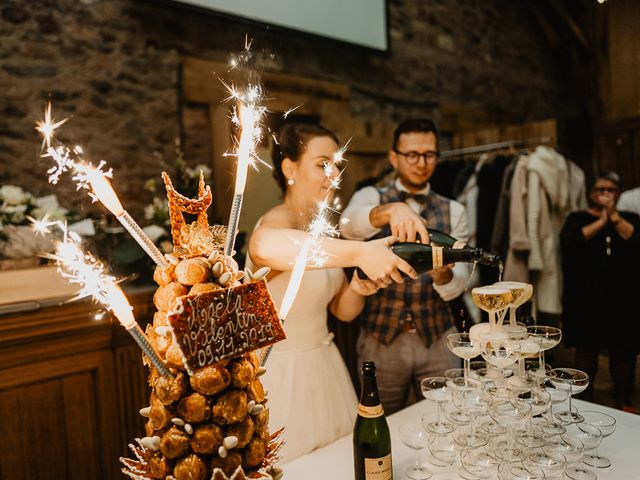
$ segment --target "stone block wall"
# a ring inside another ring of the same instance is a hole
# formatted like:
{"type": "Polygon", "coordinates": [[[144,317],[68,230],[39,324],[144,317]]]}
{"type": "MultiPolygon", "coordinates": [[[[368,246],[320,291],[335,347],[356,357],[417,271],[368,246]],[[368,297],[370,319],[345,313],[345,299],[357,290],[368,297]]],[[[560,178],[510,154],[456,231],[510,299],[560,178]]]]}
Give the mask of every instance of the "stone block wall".
{"type": "MultiPolygon", "coordinates": [[[[41,117],[46,100],[53,100],[56,117],[72,116],[60,138],[84,145],[90,159],[107,161],[115,170],[118,191],[129,209],[138,213],[149,197],[141,189],[145,180],[159,175],[163,163],[174,160],[174,142],[192,122],[202,134],[206,131],[195,116],[184,122],[180,92],[180,64],[183,54],[214,60],[227,60],[229,52],[241,50],[246,33],[251,37],[263,69],[349,84],[352,90],[352,110],[355,117],[397,119],[407,115],[432,115],[439,119],[443,104],[459,104],[482,110],[495,122],[514,123],[563,115],[562,92],[568,88],[558,72],[558,65],[524,0],[388,0],[390,51],[376,52],[314,37],[203,13],[169,1],[131,0],[3,0],[0,11],[0,184],[17,184],[42,195],[51,191],[44,178],[48,162],[39,158],[40,141],[34,129],[34,121],[41,117]]],[[[73,186],[65,182],[55,189],[66,206],[87,209],[87,200],[73,191],[73,186]]],[[[207,141],[197,137],[194,152],[204,152],[207,141]]],[[[187,157],[190,163],[208,162],[208,158],[187,157]]]]}

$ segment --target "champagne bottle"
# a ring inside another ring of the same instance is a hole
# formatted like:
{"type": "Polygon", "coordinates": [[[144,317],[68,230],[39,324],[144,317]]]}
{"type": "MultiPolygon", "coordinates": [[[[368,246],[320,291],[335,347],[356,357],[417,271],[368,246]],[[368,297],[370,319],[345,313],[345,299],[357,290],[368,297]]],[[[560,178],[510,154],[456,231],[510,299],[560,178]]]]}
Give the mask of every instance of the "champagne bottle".
{"type": "MultiPolygon", "coordinates": [[[[461,262],[489,262],[493,265],[499,261],[499,257],[490,254],[486,254],[483,250],[467,246],[463,248],[452,248],[433,245],[427,245],[419,243],[403,242],[398,242],[391,246],[392,252],[407,261],[414,269],[419,274],[450,264],[461,262]]],[[[368,278],[361,269],[357,268],[358,276],[362,279],[368,278]]]]}
{"type": "MultiPolygon", "coordinates": [[[[456,249],[474,249],[465,242],[439,230],[429,228],[428,231],[431,245],[446,247],[456,249]]],[[[479,250],[482,252],[481,257],[478,261],[479,263],[492,266],[497,266],[500,261],[500,256],[479,250]]]]}
{"type": "Polygon", "coordinates": [[[391,442],[389,429],[378,394],[375,371],[376,371],[375,363],[371,361],[365,361],[362,365],[362,376],[363,380],[361,396],[353,436],[354,467],[356,480],[392,480],[393,476],[391,453],[391,442]]]}

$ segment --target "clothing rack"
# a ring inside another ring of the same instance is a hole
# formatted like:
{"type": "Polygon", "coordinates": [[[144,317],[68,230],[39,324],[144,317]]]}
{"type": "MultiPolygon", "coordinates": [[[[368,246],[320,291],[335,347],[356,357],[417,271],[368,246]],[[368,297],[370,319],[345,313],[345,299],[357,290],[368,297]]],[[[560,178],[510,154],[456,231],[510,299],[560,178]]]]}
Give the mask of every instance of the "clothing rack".
{"type": "Polygon", "coordinates": [[[510,148],[515,148],[541,144],[547,144],[551,142],[551,137],[545,136],[546,137],[523,139],[525,140],[513,140],[489,144],[444,151],[440,153],[440,159],[443,160],[447,158],[463,156],[472,154],[481,153],[510,148]]]}

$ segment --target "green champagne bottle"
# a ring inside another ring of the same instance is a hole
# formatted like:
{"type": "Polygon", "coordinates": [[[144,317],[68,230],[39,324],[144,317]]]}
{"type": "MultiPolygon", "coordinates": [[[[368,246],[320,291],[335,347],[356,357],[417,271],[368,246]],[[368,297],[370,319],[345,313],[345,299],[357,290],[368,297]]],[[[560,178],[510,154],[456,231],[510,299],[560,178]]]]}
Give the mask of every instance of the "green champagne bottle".
{"type": "MultiPolygon", "coordinates": [[[[499,261],[499,257],[485,253],[483,250],[467,246],[463,248],[452,248],[434,245],[427,245],[419,243],[405,242],[398,242],[391,246],[392,252],[407,261],[414,269],[419,274],[450,264],[461,262],[473,263],[474,262],[490,262],[493,266],[499,261]]],[[[365,279],[368,278],[358,266],[357,271],[359,278],[365,279]]]]}
{"type": "MultiPolygon", "coordinates": [[[[439,230],[430,228],[428,231],[431,245],[446,247],[456,249],[474,249],[470,246],[467,243],[439,230]]],[[[492,254],[479,249],[482,253],[478,261],[479,263],[491,266],[497,266],[500,262],[500,256],[492,254]]]]}
{"type": "Polygon", "coordinates": [[[355,480],[392,480],[393,474],[391,452],[391,441],[389,429],[379,397],[375,374],[376,370],[375,363],[371,361],[365,361],[362,365],[362,390],[353,436],[353,445],[355,476],[355,480]]]}

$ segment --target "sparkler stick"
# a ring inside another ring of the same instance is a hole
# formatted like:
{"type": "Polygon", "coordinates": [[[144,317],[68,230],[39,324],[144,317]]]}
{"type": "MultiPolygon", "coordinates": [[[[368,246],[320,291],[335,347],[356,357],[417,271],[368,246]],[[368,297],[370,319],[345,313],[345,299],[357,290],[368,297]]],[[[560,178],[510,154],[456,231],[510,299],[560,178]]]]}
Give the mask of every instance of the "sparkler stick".
{"type": "Polygon", "coordinates": [[[232,255],[239,221],[247,175],[248,167],[255,166],[255,162],[259,160],[256,153],[256,147],[260,140],[261,136],[260,120],[266,109],[259,104],[262,99],[262,90],[257,72],[252,66],[253,56],[250,49],[251,43],[247,36],[245,43],[245,50],[231,61],[231,69],[236,70],[244,76],[242,87],[238,88],[232,84],[228,85],[221,80],[229,92],[229,100],[236,100],[236,106],[231,120],[240,128],[240,136],[235,156],[237,160],[235,186],[225,242],[224,254],[228,256],[232,255]]]}
{"type": "Polygon", "coordinates": [[[98,170],[94,169],[90,169],[88,173],[89,181],[94,194],[99,201],[111,212],[138,243],[158,266],[166,269],[169,265],[163,254],[162,254],[140,227],[123,207],[119,199],[107,178],[98,170]]]}
{"type": "MultiPolygon", "coordinates": [[[[279,316],[280,320],[283,325],[298,292],[307,263],[319,268],[326,262],[327,256],[321,245],[322,239],[328,236],[336,236],[338,232],[337,228],[329,220],[332,209],[329,205],[329,200],[334,190],[339,189],[341,174],[336,175],[335,171],[346,161],[343,156],[350,141],[333,154],[332,161],[325,164],[324,172],[326,177],[330,179],[330,188],[325,198],[317,204],[317,212],[307,229],[311,236],[302,244],[299,254],[296,257],[289,282],[282,301],[279,316]]],[[[274,346],[270,346],[261,352],[260,363],[264,367],[274,346]]]]}
{"type": "Polygon", "coordinates": [[[72,150],[61,143],[54,148],[51,144],[56,129],[67,121],[67,119],[56,122],[51,118],[51,103],[49,103],[45,111],[45,119],[38,122],[36,129],[43,135],[43,145],[48,146],[44,156],[50,157],[57,163],[48,171],[50,183],[56,184],[61,174],[69,170],[74,172],[73,179],[77,184],[79,189],[90,189],[90,194],[94,200],[99,200],[118,220],[156,264],[163,268],[168,267],[168,263],[164,256],[124,208],[108,180],[112,175],[111,169],[103,172],[104,161],[96,167],[87,162],[79,161],[73,158],[83,153],[81,147],[77,146],[72,150]]]}
{"type": "Polygon", "coordinates": [[[100,303],[107,309],[111,311],[133,338],[157,369],[162,376],[172,377],[168,369],[136,321],[129,303],[124,293],[117,284],[114,277],[106,273],[104,265],[89,253],[82,250],[79,236],[72,232],[68,232],[65,225],[60,222],[50,222],[34,221],[34,230],[44,233],[50,233],[49,227],[56,225],[63,231],[63,241],[57,242],[55,253],[45,255],[51,259],[55,260],[61,276],[71,283],[80,285],[81,289],[73,300],[90,296],[100,303]]]}
{"type": "Polygon", "coordinates": [[[239,110],[239,119],[242,131],[238,148],[235,189],[228,225],[224,254],[228,256],[232,254],[239,221],[247,175],[248,167],[251,162],[251,154],[255,149],[254,141],[257,117],[257,113],[255,107],[241,103],[239,110]]]}

